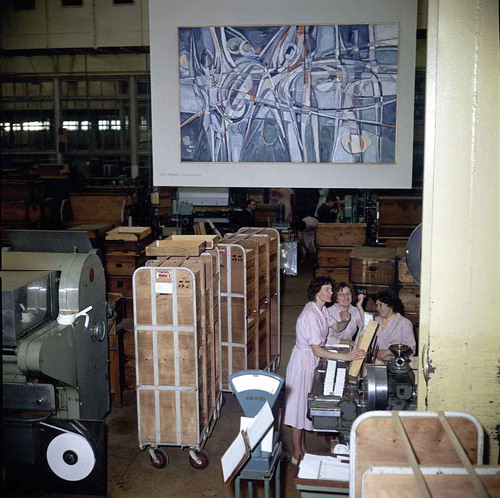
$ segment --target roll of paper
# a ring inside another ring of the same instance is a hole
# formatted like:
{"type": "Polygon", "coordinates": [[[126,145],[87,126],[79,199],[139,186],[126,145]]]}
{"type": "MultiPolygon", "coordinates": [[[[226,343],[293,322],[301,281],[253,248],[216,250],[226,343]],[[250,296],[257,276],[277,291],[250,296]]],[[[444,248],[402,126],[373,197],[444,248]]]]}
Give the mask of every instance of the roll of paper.
{"type": "Polygon", "coordinates": [[[89,443],[83,436],[73,433],[65,433],[59,435],[52,440],[48,446],[46,455],[48,463],[52,471],[59,477],[67,481],[79,481],[87,477],[93,470],[96,461],[93,449],[89,443]]]}

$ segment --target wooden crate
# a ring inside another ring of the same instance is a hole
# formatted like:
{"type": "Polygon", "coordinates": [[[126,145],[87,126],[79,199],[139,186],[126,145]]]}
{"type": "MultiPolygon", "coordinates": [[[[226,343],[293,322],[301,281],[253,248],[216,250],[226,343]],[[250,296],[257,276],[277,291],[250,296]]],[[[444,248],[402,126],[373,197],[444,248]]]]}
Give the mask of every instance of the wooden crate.
{"type": "Polygon", "coordinates": [[[40,180],[2,180],[0,183],[0,198],[2,202],[14,202],[18,203],[20,202],[41,201],[45,196],[45,190],[44,183],[40,180]]]}
{"type": "Polygon", "coordinates": [[[96,247],[95,243],[99,242],[101,245],[104,240],[107,233],[115,227],[115,224],[105,223],[85,223],[87,224],[76,225],[67,229],[73,231],[86,231],[94,247],[96,247]]]}
{"type": "Polygon", "coordinates": [[[122,294],[126,298],[133,298],[132,281],[132,277],[124,276],[107,276],[107,291],[110,293],[118,293],[122,294]]]}
{"type": "MultiPolygon", "coordinates": [[[[431,491],[428,496],[443,498],[449,496],[488,496],[488,493],[477,493],[472,487],[473,482],[465,469],[470,465],[481,466],[483,459],[483,429],[477,420],[469,414],[458,412],[400,412],[370,411],[358,417],[352,426],[350,444],[351,444],[350,477],[351,496],[364,497],[397,496],[404,488],[406,496],[424,496],[418,484],[425,482],[431,491]],[[458,489],[455,485],[450,495],[450,489],[454,480],[458,480],[463,492],[456,494],[458,489]],[[377,467],[384,467],[384,473],[376,474],[371,473],[377,467]],[[450,470],[454,467],[453,475],[446,475],[446,470],[450,470]],[[433,477],[441,476],[441,486],[433,477]],[[423,469],[434,469],[434,473],[428,473],[423,469]],[[405,467],[410,473],[403,472],[405,467]]],[[[496,483],[491,483],[498,490],[500,482],[497,475],[496,483]]]]}
{"type": "Polygon", "coordinates": [[[422,196],[388,196],[378,195],[379,225],[412,225],[416,226],[422,222],[422,196]]]}
{"type": "Polygon", "coordinates": [[[118,276],[132,276],[133,272],[139,267],[144,266],[147,259],[147,257],[144,252],[139,254],[123,252],[110,252],[105,254],[105,267],[107,275],[118,276]]]}
{"type": "Polygon", "coordinates": [[[120,226],[124,221],[124,217],[125,208],[129,200],[129,195],[122,194],[78,193],[70,193],[69,197],[73,219],[73,221],[68,225],[72,226],[85,223],[94,222],[110,222],[120,226]]]}
{"type": "Polygon", "coordinates": [[[137,254],[142,254],[145,248],[153,239],[152,231],[150,227],[118,227],[111,230],[106,234],[105,241],[105,246],[106,252],[131,252],[137,254]]]}
{"type": "Polygon", "coordinates": [[[198,243],[205,242],[205,249],[213,249],[217,245],[219,241],[219,237],[216,235],[206,235],[208,234],[200,235],[176,235],[174,234],[170,236],[165,240],[171,240],[175,242],[179,242],[180,241],[198,243]]]}
{"type": "Polygon", "coordinates": [[[268,308],[271,299],[270,264],[270,241],[268,236],[263,234],[252,234],[236,233],[226,239],[228,242],[237,244],[247,248],[253,248],[258,256],[254,264],[256,282],[255,295],[255,312],[258,316],[258,337],[255,338],[256,357],[259,366],[255,368],[267,368],[271,362],[271,351],[270,346],[271,340],[270,317],[269,313],[261,315],[260,310],[265,304],[268,308]],[[264,354],[268,357],[265,365],[261,364],[261,359],[264,354]]]}
{"type": "Polygon", "coordinates": [[[397,279],[399,283],[405,284],[416,285],[418,284],[411,274],[407,265],[406,256],[406,247],[397,247],[397,279]]]}
{"type": "Polygon", "coordinates": [[[321,276],[330,278],[332,280],[333,284],[341,282],[349,283],[349,267],[345,268],[343,267],[339,268],[331,267],[333,268],[325,267],[320,267],[315,270],[315,277],[319,277],[321,276]]]}
{"type": "Polygon", "coordinates": [[[410,236],[417,226],[418,225],[380,225],[379,223],[377,230],[377,235],[379,239],[396,238],[404,238],[406,239],[410,236]]]}
{"type": "Polygon", "coordinates": [[[366,243],[366,224],[362,223],[356,223],[352,224],[346,223],[319,223],[316,230],[316,246],[349,246],[362,245],[366,243]]]}
{"type": "Polygon", "coordinates": [[[181,256],[185,257],[194,256],[199,256],[206,248],[206,244],[204,241],[196,240],[181,240],[175,241],[169,238],[169,239],[158,240],[154,242],[146,247],[146,256],[181,256]]]}
{"type": "Polygon", "coordinates": [[[359,246],[353,248],[350,258],[350,282],[378,285],[391,285],[396,283],[396,249],[392,248],[359,246]]]}
{"type": "Polygon", "coordinates": [[[271,356],[278,359],[281,353],[280,312],[280,234],[276,229],[270,228],[253,228],[247,227],[239,230],[238,233],[261,235],[265,235],[269,237],[269,242],[270,248],[269,253],[270,263],[269,261],[270,295],[270,305],[269,314],[271,341],[271,356]]]}
{"type": "Polygon", "coordinates": [[[409,313],[419,313],[420,309],[420,285],[403,285],[399,291],[399,297],[403,304],[405,311],[409,313]]]}
{"type": "Polygon", "coordinates": [[[137,398],[140,446],[153,445],[198,445],[208,423],[209,414],[203,404],[206,386],[206,351],[200,340],[200,328],[201,292],[198,273],[183,267],[142,267],[134,275],[134,297],[136,302],[135,334],[137,354],[137,398]]]}
{"type": "Polygon", "coordinates": [[[251,347],[255,341],[248,332],[250,326],[255,328],[256,324],[255,291],[255,266],[256,262],[255,249],[248,247],[246,248],[238,244],[232,244],[224,240],[216,247],[219,253],[220,283],[220,329],[221,333],[220,348],[220,374],[221,390],[230,391],[228,375],[243,370],[247,368],[247,355],[249,343],[251,347]]]}
{"type": "Polygon", "coordinates": [[[350,247],[332,247],[322,246],[318,247],[317,258],[317,263],[319,267],[349,268],[350,254],[351,256],[352,248],[350,247]]]}
{"type": "Polygon", "coordinates": [[[382,244],[386,247],[400,248],[401,247],[406,246],[406,245],[408,241],[408,237],[383,237],[378,239],[378,242],[382,244]]]}
{"type": "Polygon", "coordinates": [[[39,202],[1,202],[1,218],[3,222],[17,222],[22,223],[27,222],[31,223],[41,221],[43,214],[43,204],[39,202]]]}

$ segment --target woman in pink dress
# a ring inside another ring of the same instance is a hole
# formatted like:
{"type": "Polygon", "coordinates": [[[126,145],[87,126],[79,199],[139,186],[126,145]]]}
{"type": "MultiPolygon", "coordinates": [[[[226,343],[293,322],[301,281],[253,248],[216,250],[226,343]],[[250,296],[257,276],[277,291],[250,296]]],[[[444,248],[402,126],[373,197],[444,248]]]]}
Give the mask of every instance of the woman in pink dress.
{"type": "Polygon", "coordinates": [[[388,348],[393,344],[405,344],[412,348],[412,354],[416,354],[416,342],[412,322],[402,315],[403,307],[401,300],[391,292],[385,291],[376,294],[374,298],[379,316],[374,318],[379,324],[376,335],[378,350],[377,358],[381,360],[390,360],[394,356],[388,348]]]}
{"type": "Polygon", "coordinates": [[[349,361],[363,358],[365,354],[361,349],[344,354],[331,352],[323,348],[330,328],[334,323],[324,305],[332,299],[332,284],[330,279],[326,277],[317,277],[310,284],[308,290],[309,303],[305,306],[297,320],[296,327],[296,342],[291,354],[286,373],[286,402],[284,424],[291,426],[292,444],[292,464],[297,462],[306,454],[305,437],[305,430],[313,430],[312,423],[307,417],[307,398],[312,387],[314,372],[320,358],[334,359],[349,361]]]}
{"type": "Polygon", "coordinates": [[[333,290],[333,298],[334,304],[328,308],[328,312],[338,325],[330,329],[326,344],[348,343],[353,344],[352,340],[357,331],[362,328],[364,321],[364,310],[362,306],[365,295],[359,294],[356,301],[356,306],[352,305],[354,292],[350,285],[344,282],[341,282],[336,284],[333,290]],[[341,311],[348,313],[349,317],[348,321],[342,320],[341,311]]]}

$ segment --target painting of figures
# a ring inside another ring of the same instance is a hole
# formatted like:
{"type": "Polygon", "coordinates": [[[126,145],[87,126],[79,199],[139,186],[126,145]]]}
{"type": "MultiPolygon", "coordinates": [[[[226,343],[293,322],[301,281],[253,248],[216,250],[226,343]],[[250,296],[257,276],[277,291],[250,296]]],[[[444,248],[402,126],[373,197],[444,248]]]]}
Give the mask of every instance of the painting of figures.
{"type": "Polygon", "coordinates": [[[180,155],[182,163],[260,163],[393,164],[397,163],[396,132],[397,124],[399,44],[399,23],[264,26],[178,27],[180,129],[180,155]]]}

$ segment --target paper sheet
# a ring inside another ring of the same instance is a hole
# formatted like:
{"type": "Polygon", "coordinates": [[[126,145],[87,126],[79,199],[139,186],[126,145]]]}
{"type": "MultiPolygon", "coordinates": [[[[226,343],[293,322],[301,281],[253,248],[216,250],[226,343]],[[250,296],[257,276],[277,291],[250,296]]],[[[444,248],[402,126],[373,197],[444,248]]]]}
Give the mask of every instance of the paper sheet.
{"type": "Polygon", "coordinates": [[[221,460],[224,482],[228,480],[234,470],[237,466],[242,460],[245,456],[246,452],[246,447],[243,434],[240,432],[226,451],[222,457],[221,460]]]}
{"type": "Polygon", "coordinates": [[[300,463],[298,477],[304,479],[322,479],[344,481],[349,481],[349,463],[342,463],[342,458],[338,457],[309,454],[305,454],[303,459],[300,463]]]}

